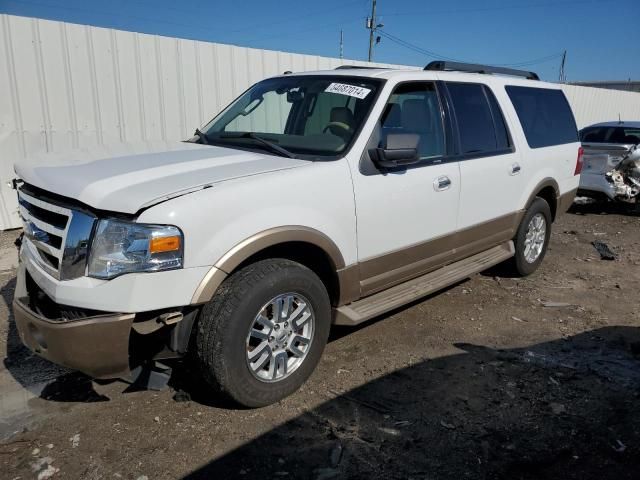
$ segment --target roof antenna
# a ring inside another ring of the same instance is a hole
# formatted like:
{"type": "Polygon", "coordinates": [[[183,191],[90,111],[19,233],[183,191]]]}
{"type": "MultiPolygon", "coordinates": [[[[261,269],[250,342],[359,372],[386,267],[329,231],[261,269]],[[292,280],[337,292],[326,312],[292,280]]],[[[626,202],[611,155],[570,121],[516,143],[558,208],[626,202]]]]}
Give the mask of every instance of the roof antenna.
{"type": "Polygon", "coordinates": [[[621,121],[621,116],[619,112],[619,119],[618,123],[620,124],[624,123],[621,121]]]}

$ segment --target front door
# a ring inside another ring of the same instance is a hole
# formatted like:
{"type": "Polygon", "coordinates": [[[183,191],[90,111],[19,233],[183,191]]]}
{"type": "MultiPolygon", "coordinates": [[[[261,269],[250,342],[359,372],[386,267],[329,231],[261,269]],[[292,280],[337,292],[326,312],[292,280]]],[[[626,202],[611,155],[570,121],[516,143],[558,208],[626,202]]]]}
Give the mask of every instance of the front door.
{"type": "Polygon", "coordinates": [[[443,109],[435,82],[406,82],[398,85],[391,95],[364,154],[352,163],[357,222],[358,250],[362,295],[370,294],[424,273],[446,263],[453,248],[452,237],[456,231],[460,190],[460,175],[458,161],[447,161],[443,109]],[[418,137],[419,163],[402,168],[388,169],[377,168],[368,152],[369,148],[385,147],[388,136],[395,134],[412,134],[418,137]]]}

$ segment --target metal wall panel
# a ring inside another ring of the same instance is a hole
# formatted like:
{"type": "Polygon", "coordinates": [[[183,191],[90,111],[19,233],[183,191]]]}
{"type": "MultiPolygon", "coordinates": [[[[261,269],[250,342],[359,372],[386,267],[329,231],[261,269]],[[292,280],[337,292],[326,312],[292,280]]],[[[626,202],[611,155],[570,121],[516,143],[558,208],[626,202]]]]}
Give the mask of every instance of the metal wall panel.
{"type": "Polygon", "coordinates": [[[158,36],[8,15],[0,15],[0,92],[0,180],[0,230],[20,226],[14,191],[8,186],[13,175],[13,164],[26,156],[49,151],[61,151],[101,144],[162,139],[181,139],[189,137],[195,128],[211,118],[254,82],[287,71],[330,69],[344,63],[366,65],[366,63],[242,47],[158,36]]]}
{"type": "Polygon", "coordinates": [[[573,110],[579,129],[598,122],[619,120],[629,120],[640,121],[640,93],[571,85],[563,85],[562,88],[573,110]]]}
{"type": "MultiPolygon", "coordinates": [[[[0,230],[20,226],[14,193],[8,184],[13,177],[13,164],[30,155],[48,151],[61,151],[100,144],[159,139],[182,139],[191,135],[193,130],[222,109],[250,85],[262,79],[288,70],[303,71],[334,68],[342,63],[369,65],[364,62],[247,48],[228,45],[165,37],[44,20],[6,15],[0,15],[0,147],[0,230]]],[[[640,94],[564,85],[580,127],[599,121],[615,119],[640,119],[640,94]]]]}

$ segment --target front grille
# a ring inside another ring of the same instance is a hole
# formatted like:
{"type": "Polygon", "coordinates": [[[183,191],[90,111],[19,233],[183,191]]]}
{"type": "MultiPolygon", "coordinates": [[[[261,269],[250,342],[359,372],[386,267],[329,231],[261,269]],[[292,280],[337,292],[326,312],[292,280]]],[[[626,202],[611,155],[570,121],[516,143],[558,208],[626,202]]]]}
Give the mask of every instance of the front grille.
{"type": "Polygon", "coordinates": [[[108,313],[106,312],[64,305],[55,303],[35,282],[29,273],[25,271],[25,280],[28,297],[21,299],[32,311],[49,320],[62,322],[66,321],[79,320],[89,317],[108,313]]]}
{"type": "Polygon", "coordinates": [[[68,215],[59,212],[48,210],[24,199],[24,192],[22,196],[19,195],[21,206],[34,218],[47,224],[51,225],[60,230],[64,230],[68,221],[68,215]]]}
{"type": "Polygon", "coordinates": [[[61,280],[76,278],[84,275],[90,239],[95,219],[92,215],[54,203],[27,189],[23,186],[18,191],[19,210],[22,218],[25,236],[27,240],[25,248],[30,248],[33,255],[43,269],[53,277],[61,280]]]}

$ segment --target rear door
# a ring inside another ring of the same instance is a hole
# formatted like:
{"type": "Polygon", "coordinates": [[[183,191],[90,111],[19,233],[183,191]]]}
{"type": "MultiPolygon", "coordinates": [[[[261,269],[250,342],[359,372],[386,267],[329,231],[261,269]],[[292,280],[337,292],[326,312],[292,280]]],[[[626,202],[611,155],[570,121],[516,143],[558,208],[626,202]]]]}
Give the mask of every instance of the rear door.
{"type": "Polygon", "coordinates": [[[516,150],[502,110],[493,92],[486,84],[474,83],[445,82],[448,96],[453,111],[454,123],[457,127],[457,147],[462,185],[461,190],[458,220],[459,235],[458,239],[460,246],[476,251],[511,238],[518,208],[517,201],[525,185],[526,171],[529,167],[516,150]]]}
{"type": "Polygon", "coordinates": [[[520,128],[521,132],[518,136],[520,149],[532,168],[524,176],[527,181],[518,202],[520,208],[526,208],[526,201],[541,182],[551,178],[558,187],[557,194],[566,194],[577,188],[580,179],[578,162],[580,145],[575,120],[570,105],[562,90],[558,88],[550,88],[541,83],[527,82],[531,85],[505,85],[504,89],[509,98],[505,104],[510,102],[517,118],[512,121],[514,129],[520,128]]]}

